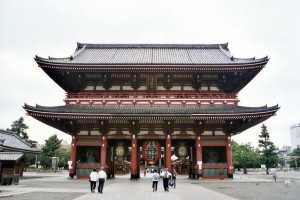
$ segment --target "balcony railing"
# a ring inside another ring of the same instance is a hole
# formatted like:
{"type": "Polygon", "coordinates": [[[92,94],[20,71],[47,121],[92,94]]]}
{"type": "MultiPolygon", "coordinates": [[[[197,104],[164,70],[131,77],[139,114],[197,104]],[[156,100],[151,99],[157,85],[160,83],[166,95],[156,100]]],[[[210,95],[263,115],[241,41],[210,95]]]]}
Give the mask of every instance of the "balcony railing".
{"type": "Polygon", "coordinates": [[[84,92],[80,93],[67,93],[66,95],[66,99],[236,99],[238,95],[234,94],[228,94],[216,92],[208,92],[206,93],[200,92],[194,93],[196,92],[159,92],[155,93],[137,92],[102,92],[98,93],[90,92],[84,92]]]}
{"type": "Polygon", "coordinates": [[[239,101],[235,94],[227,94],[214,92],[210,93],[180,92],[160,92],[156,93],[136,92],[113,92],[91,93],[84,92],[82,93],[67,93],[65,101],[67,105],[88,105],[111,106],[187,106],[216,105],[237,105],[239,101]]]}

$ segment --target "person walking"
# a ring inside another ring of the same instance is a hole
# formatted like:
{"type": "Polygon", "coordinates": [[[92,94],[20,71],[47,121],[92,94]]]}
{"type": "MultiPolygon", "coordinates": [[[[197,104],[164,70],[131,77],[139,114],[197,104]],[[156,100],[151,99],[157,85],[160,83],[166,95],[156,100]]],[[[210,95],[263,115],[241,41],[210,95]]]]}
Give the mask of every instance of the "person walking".
{"type": "Polygon", "coordinates": [[[159,174],[158,174],[156,169],[155,168],[152,178],[152,184],[153,192],[158,190],[157,189],[158,182],[160,179],[160,178],[159,174]]]}
{"type": "Polygon", "coordinates": [[[106,181],[107,175],[102,166],[101,169],[98,173],[97,176],[99,182],[98,187],[98,193],[103,193],[103,189],[105,181],[106,181]]]}
{"type": "Polygon", "coordinates": [[[144,171],[144,178],[146,176],[147,172],[147,168],[145,166],[144,171]]]}
{"type": "Polygon", "coordinates": [[[95,193],[96,184],[97,180],[97,174],[96,169],[93,169],[91,173],[90,174],[90,184],[91,192],[94,193],[95,193]]]}
{"type": "Polygon", "coordinates": [[[276,183],[277,179],[276,173],[276,169],[274,165],[270,170],[273,180],[274,183],[276,183]]]}
{"type": "Polygon", "coordinates": [[[176,187],[176,181],[177,173],[175,169],[173,169],[172,176],[172,184],[175,189],[176,187]]]}
{"type": "Polygon", "coordinates": [[[163,177],[163,186],[165,191],[169,192],[169,185],[168,187],[169,181],[170,176],[171,178],[171,174],[172,173],[168,172],[168,168],[167,168],[161,173],[161,177],[163,177]]]}

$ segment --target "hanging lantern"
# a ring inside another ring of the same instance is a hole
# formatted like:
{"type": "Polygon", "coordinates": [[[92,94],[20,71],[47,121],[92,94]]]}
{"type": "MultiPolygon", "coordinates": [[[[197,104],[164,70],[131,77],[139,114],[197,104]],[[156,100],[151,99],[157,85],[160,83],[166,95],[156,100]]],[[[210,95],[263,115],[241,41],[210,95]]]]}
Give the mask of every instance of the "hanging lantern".
{"type": "Polygon", "coordinates": [[[187,156],[188,156],[188,150],[185,143],[181,142],[178,146],[175,147],[175,155],[178,156],[179,160],[185,161],[187,156]]]}
{"type": "Polygon", "coordinates": [[[143,144],[143,158],[148,164],[152,165],[156,163],[159,160],[161,151],[161,147],[159,142],[152,140],[148,140],[150,141],[145,141],[143,144]]]}
{"type": "Polygon", "coordinates": [[[117,161],[123,161],[125,152],[125,148],[123,143],[119,142],[116,147],[115,150],[115,154],[117,158],[117,161]]]}

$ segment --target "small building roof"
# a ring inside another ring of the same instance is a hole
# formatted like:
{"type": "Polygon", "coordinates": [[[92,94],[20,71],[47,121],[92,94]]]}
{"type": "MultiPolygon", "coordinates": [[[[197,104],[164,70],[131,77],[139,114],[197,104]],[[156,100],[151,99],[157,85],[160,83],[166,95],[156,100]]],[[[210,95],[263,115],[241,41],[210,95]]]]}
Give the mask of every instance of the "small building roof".
{"type": "Polygon", "coordinates": [[[0,152],[0,161],[17,161],[21,159],[25,154],[24,153],[16,152],[0,152]]]}
{"type": "Polygon", "coordinates": [[[47,58],[38,57],[37,55],[35,59],[38,63],[58,65],[104,65],[173,65],[200,65],[204,66],[219,65],[241,65],[266,64],[270,58],[264,57],[259,59],[251,58],[237,58],[232,56],[228,48],[228,43],[222,44],[94,44],[78,43],[75,51],[72,56],[63,58],[55,58],[51,57],[47,58]]]}
{"type": "Polygon", "coordinates": [[[40,151],[36,149],[31,148],[31,145],[26,142],[19,137],[16,133],[9,131],[1,130],[0,128],[0,147],[4,149],[4,151],[13,151],[18,152],[35,153],[39,153],[40,151]]]}

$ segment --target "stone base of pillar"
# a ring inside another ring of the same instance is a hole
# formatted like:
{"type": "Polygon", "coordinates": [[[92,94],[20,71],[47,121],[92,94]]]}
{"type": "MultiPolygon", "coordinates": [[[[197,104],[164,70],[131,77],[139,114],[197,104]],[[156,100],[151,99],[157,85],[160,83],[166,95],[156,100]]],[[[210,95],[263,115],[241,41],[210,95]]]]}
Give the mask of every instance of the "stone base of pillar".
{"type": "Polygon", "coordinates": [[[138,179],[139,177],[139,175],[137,174],[131,174],[131,178],[129,179],[138,179]]]}
{"type": "Polygon", "coordinates": [[[228,178],[233,178],[233,174],[228,174],[228,178]]]}
{"type": "Polygon", "coordinates": [[[202,178],[202,174],[197,174],[197,179],[202,178]]]}

